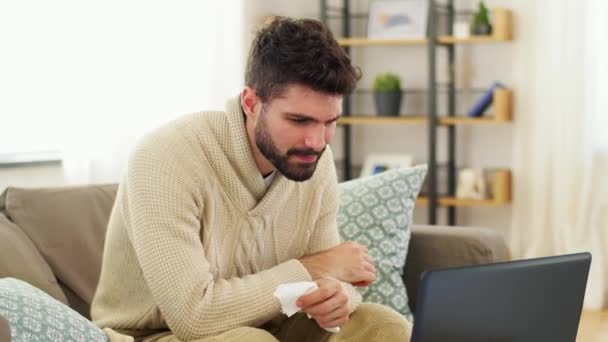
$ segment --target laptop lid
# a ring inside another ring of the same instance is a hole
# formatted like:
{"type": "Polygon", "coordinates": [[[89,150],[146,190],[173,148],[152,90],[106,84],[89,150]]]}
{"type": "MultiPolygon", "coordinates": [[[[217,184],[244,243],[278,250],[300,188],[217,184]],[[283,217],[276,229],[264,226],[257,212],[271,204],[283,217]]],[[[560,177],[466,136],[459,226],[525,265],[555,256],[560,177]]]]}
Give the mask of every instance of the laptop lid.
{"type": "Polygon", "coordinates": [[[411,342],[460,341],[511,342],[530,341],[574,342],[577,332],[591,259],[591,253],[574,254],[464,267],[428,271],[422,275],[417,296],[417,304],[412,338],[411,342]]]}

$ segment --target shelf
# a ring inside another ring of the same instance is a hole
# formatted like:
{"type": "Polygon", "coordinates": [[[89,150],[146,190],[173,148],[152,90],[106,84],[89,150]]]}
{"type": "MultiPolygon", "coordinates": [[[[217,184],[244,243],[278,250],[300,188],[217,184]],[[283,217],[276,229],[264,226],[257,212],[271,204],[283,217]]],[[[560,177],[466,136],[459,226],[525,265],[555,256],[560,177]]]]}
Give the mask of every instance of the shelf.
{"type": "MultiPolygon", "coordinates": [[[[378,116],[372,108],[365,109],[363,105],[358,106],[353,110],[349,110],[349,115],[341,117],[336,124],[341,126],[406,125],[427,125],[416,129],[431,128],[429,143],[432,147],[428,157],[436,167],[435,178],[427,183],[427,190],[433,188],[434,192],[425,192],[437,197],[437,205],[443,207],[497,207],[511,204],[512,187],[511,171],[505,169],[488,171],[484,169],[484,177],[489,189],[486,199],[457,198],[455,194],[450,196],[446,195],[449,191],[441,189],[439,185],[447,185],[450,180],[446,178],[451,175],[449,166],[437,165],[437,157],[434,151],[438,140],[434,133],[437,127],[430,127],[430,113],[423,113],[434,109],[433,113],[437,114],[438,92],[447,90],[448,95],[455,95],[456,91],[452,84],[443,84],[446,88],[440,88],[436,74],[431,72],[428,76],[430,86],[423,89],[431,95],[427,98],[436,102],[426,107],[410,110],[403,106],[398,116],[378,116]],[[446,170],[440,176],[439,170],[446,170]]],[[[348,50],[357,48],[419,48],[428,49],[428,65],[438,65],[437,50],[442,49],[450,53],[458,53],[457,45],[474,45],[504,43],[513,40],[513,17],[510,10],[496,7],[492,12],[492,35],[461,37],[442,34],[448,32],[443,25],[437,25],[438,32],[430,38],[422,35],[417,39],[368,39],[363,32],[360,36],[339,38],[337,42],[348,50]]],[[[479,117],[469,117],[465,111],[449,112],[455,116],[437,115],[433,125],[445,127],[506,124],[513,121],[513,95],[511,90],[499,89],[494,92],[491,112],[479,117]]],[[[353,140],[350,134],[344,134],[344,156],[342,172],[350,177],[354,174],[351,157],[352,153],[351,145],[353,140]]],[[[416,201],[418,205],[429,207],[429,223],[436,223],[437,219],[436,207],[430,205],[429,197],[421,196],[416,201]]],[[[457,129],[449,129],[447,142],[449,158],[455,158],[454,139],[457,129]]],[[[453,6],[435,3],[436,8],[431,8],[429,14],[431,19],[439,13],[445,13],[447,9],[453,10],[453,6]]],[[[456,224],[456,210],[447,210],[449,224],[456,224]]],[[[444,21],[446,25],[453,23],[453,16],[444,21]]],[[[350,20],[347,7],[344,20],[350,20]]],[[[411,92],[403,89],[403,93],[411,92]]],[[[364,104],[369,106],[369,100],[364,104]]],[[[485,94],[485,88],[481,91],[485,94]]]]}
{"type": "MultiPolygon", "coordinates": [[[[346,38],[338,39],[338,43],[342,46],[348,47],[363,46],[422,46],[428,44],[428,39],[371,39],[360,37],[356,38],[346,38]]],[[[461,38],[452,36],[440,36],[436,39],[438,43],[447,45],[454,44],[475,44],[498,43],[510,41],[507,39],[500,39],[493,36],[473,36],[465,38],[461,38]]]]}
{"type": "Polygon", "coordinates": [[[439,125],[447,126],[468,125],[475,125],[500,124],[509,123],[511,120],[503,120],[499,118],[494,116],[474,117],[467,117],[463,116],[451,117],[447,116],[445,117],[439,117],[438,119],[439,125]]]}
{"type": "Polygon", "coordinates": [[[396,116],[392,117],[386,116],[364,115],[353,115],[351,116],[343,116],[338,119],[338,125],[375,125],[404,124],[406,125],[411,124],[425,124],[428,122],[428,118],[423,115],[418,115],[396,116]]]}
{"type": "MultiPolygon", "coordinates": [[[[441,35],[437,37],[437,43],[446,45],[467,44],[479,44],[507,42],[512,40],[512,33],[513,29],[512,14],[510,10],[502,8],[494,8],[491,15],[493,19],[493,30],[492,35],[482,36],[472,36],[464,38],[446,35],[441,35]]],[[[348,38],[338,39],[338,43],[343,46],[414,46],[427,45],[429,41],[425,38],[417,39],[369,39],[362,37],[357,38],[348,38]]]]}
{"type": "MultiPolygon", "coordinates": [[[[349,125],[391,125],[395,124],[404,125],[411,125],[428,124],[428,117],[419,115],[414,116],[410,115],[406,116],[387,117],[383,117],[372,115],[355,115],[353,116],[343,116],[338,121],[338,125],[344,126],[349,125]]],[[[509,122],[509,121],[500,120],[493,116],[483,117],[477,118],[460,116],[452,117],[443,116],[438,118],[438,124],[444,126],[491,124],[501,124],[509,122]]]]}
{"type": "MultiPolygon", "coordinates": [[[[455,116],[438,116],[438,124],[444,126],[472,125],[483,124],[502,124],[512,122],[513,100],[513,92],[508,89],[496,89],[493,95],[493,104],[494,116],[471,117],[463,115],[455,116]]],[[[342,116],[338,121],[338,125],[390,125],[394,124],[409,125],[427,124],[429,122],[427,115],[410,115],[388,116],[379,116],[372,114],[354,114],[347,116],[342,116]]]]}
{"type": "Polygon", "coordinates": [[[420,45],[426,45],[429,41],[426,39],[371,39],[360,37],[362,38],[346,38],[338,39],[338,43],[342,46],[397,46],[420,45]]]}
{"type": "Polygon", "coordinates": [[[474,36],[463,38],[451,36],[439,36],[436,41],[441,44],[475,44],[498,43],[510,41],[507,39],[500,39],[496,37],[488,35],[489,36],[474,36]]]}
{"type": "MultiPolygon", "coordinates": [[[[492,176],[491,192],[493,197],[488,199],[478,199],[458,198],[446,196],[440,196],[438,199],[439,206],[470,207],[495,207],[509,205],[511,202],[511,190],[512,186],[510,170],[504,169],[495,170],[492,176]]],[[[429,201],[429,197],[421,196],[417,198],[416,204],[421,205],[428,205],[429,201]]]]}
{"type": "MultiPolygon", "coordinates": [[[[497,202],[492,199],[484,199],[480,200],[472,199],[462,199],[451,197],[440,197],[438,201],[439,201],[439,206],[469,207],[478,207],[485,206],[483,207],[496,206],[503,206],[508,203],[501,203],[497,202]]],[[[426,197],[419,197],[416,202],[419,205],[428,205],[429,199],[426,197]]]]}

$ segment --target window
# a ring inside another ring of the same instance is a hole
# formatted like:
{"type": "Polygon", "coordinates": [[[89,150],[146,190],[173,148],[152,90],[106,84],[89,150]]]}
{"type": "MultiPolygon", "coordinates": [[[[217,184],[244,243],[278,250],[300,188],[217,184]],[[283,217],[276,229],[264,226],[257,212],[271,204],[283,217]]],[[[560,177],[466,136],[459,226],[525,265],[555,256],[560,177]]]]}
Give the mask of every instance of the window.
{"type": "Polygon", "coordinates": [[[45,1],[20,0],[0,2],[0,97],[0,125],[0,155],[18,155],[26,152],[59,151],[66,147],[83,149],[81,153],[107,147],[123,139],[131,140],[146,131],[181,114],[213,108],[223,108],[226,95],[236,95],[242,82],[243,67],[242,38],[242,1],[232,0],[219,2],[199,1],[85,1],[67,0],[45,1]]]}

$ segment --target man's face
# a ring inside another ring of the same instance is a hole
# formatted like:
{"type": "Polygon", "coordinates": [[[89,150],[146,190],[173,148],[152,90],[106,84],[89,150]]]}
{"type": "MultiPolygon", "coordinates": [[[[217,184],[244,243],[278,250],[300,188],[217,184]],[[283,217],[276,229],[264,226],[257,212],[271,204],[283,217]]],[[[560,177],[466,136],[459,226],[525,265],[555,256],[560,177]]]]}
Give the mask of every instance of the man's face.
{"type": "Polygon", "coordinates": [[[318,162],[327,145],[331,142],[336,129],[336,121],[341,112],[342,102],[342,96],[330,95],[314,91],[307,87],[296,85],[290,85],[282,95],[261,106],[259,112],[254,132],[256,145],[266,159],[270,161],[279,172],[289,179],[296,181],[305,181],[312,177],[318,162]]]}

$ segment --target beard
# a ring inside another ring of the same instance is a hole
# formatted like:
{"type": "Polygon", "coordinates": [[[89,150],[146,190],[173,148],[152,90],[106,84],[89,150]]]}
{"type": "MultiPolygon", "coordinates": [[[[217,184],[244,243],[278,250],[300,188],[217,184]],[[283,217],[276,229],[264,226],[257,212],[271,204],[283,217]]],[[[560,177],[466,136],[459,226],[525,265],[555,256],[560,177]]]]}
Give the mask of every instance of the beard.
{"type": "Polygon", "coordinates": [[[312,177],[317,166],[317,164],[326,148],[325,146],[320,152],[309,149],[298,149],[294,148],[287,151],[285,154],[281,153],[277,146],[270,135],[264,115],[265,113],[262,111],[257,125],[254,131],[256,145],[265,158],[270,161],[275,168],[283,175],[290,180],[299,182],[308,180],[312,177]],[[301,163],[290,161],[290,156],[317,156],[314,162],[308,163],[301,163]]]}

